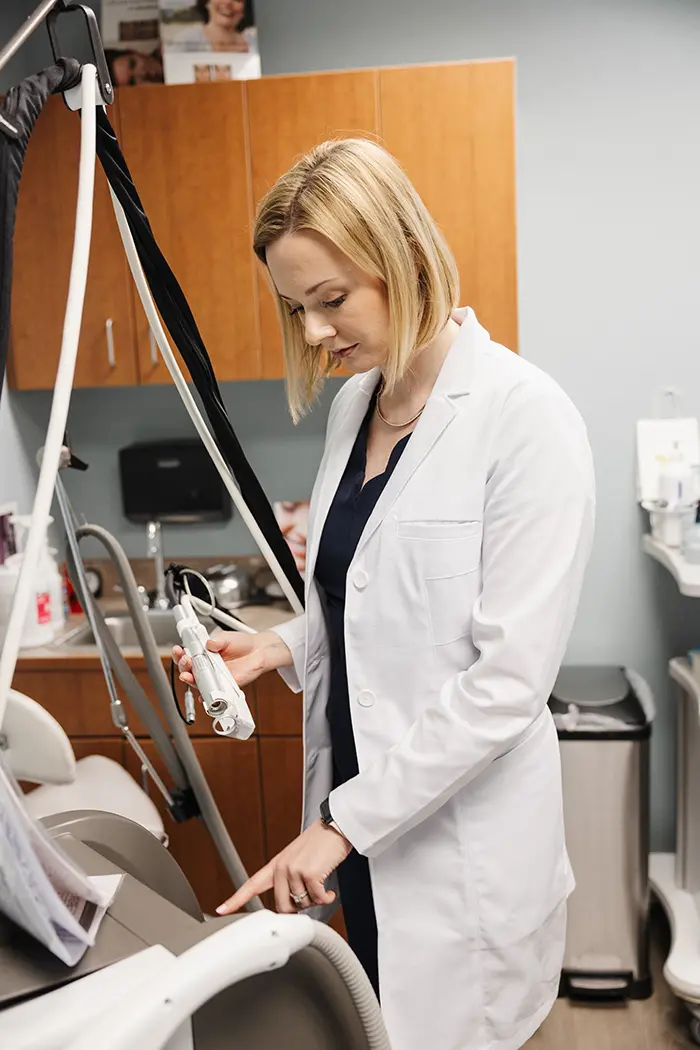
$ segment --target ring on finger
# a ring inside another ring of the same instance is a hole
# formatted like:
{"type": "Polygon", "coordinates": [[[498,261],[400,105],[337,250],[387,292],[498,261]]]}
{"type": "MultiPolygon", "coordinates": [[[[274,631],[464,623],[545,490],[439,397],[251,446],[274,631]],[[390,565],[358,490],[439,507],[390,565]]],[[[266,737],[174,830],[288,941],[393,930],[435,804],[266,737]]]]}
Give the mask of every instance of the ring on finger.
{"type": "Polygon", "coordinates": [[[296,906],[299,907],[303,906],[303,903],[309,896],[308,890],[304,890],[301,894],[290,893],[290,897],[296,906]]]}

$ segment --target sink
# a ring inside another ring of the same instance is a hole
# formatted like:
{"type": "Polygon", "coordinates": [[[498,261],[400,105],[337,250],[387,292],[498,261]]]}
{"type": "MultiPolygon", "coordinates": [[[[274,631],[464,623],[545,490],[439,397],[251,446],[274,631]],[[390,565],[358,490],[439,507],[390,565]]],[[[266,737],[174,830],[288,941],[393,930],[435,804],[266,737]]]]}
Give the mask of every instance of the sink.
{"type": "MultiPolygon", "coordinates": [[[[168,610],[148,610],[147,616],[158,647],[170,647],[179,641],[178,634],[172,612],[168,610]]],[[[120,648],[139,647],[139,643],[132,620],[127,614],[117,614],[105,617],[105,623],[120,648]]],[[[88,623],[75,629],[61,639],[59,645],[72,648],[96,645],[95,638],[88,623]]],[[[201,621],[208,631],[212,631],[213,623],[202,618],[201,621]]]]}

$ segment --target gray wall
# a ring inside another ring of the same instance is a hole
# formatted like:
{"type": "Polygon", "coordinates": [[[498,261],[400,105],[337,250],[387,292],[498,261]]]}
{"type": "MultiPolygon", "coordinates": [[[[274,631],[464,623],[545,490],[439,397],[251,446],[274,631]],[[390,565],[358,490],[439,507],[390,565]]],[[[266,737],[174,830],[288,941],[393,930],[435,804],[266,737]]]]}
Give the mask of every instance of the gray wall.
{"type": "MultiPolygon", "coordinates": [[[[588,423],[597,466],[599,494],[597,541],[568,657],[574,662],[626,662],[646,675],[656,692],[659,710],[653,749],[652,823],[654,848],[670,848],[673,840],[673,697],[664,672],[669,657],[700,641],[700,603],[682,599],[668,576],[639,552],[644,521],[634,502],[634,423],[648,413],[657,387],[671,383],[683,391],[686,410],[700,414],[700,352],[696,311],[700,281],[700,136],[696,133],[700,93],[700,4],[689,0],[437,0],[428,8],[415,0],[356,0],[351,4],[312,0],[256,0],[265,73],[474,58],[517,57],[519,280],[521,354],[555,375],[579,406],[588,423]]],[[[114,454],[119,442],[183,431],[172,391],[136,390],[76,393],[71,427],[76,443],[95,466],[90,478],[72,478],[76,505],[122,533],[132,554],[140,552],[140,536],[120,523],[114,480],[114,454]]],[[[291,451],[280,383],[256,383],[227,388],[225,394],[253,462],[274,497],[307,491],[320,451],[323,412],[309,422],[291,451]]],[[[19,432],[29,440],[48,404],[44,395],[16,396],[19,432]]],[[[194,554],[206,543],[223,553],[221,531],[191,533],[194,554]]],[[[172,538],[173,553],[189,553],[184,540],[172,538]]],[[[236,544],[241,531],[229,532],[236,544]]]]}

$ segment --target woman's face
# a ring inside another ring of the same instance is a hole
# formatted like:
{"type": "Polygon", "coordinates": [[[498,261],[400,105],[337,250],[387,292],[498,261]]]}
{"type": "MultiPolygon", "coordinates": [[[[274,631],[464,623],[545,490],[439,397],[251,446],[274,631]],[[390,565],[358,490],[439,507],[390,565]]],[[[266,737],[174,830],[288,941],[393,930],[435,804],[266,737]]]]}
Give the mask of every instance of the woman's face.
{"type": "Polygon", "coordinates": [[[283,501],[274,505],[275,513],[280,529],[292,552],[297,569],[301,572],[305,570],[306,558],[306,547],[309,505],[308,501],[293,502],[289,501],[283,501]]]}
{"type": "Polygon", "coordinates": [[[266,253],[267,264],[274,284],[290,313],[300,319],[304,327],[306,342],[313,346],[324,347],[334,359],[342,361],[346,369],[354,373],[366,372],[376,366],[382,366],[387,357],[390,335],[388,300],[384,282],[365,273],[323,235],[310,231],[300,231],[283,236],[269,246],[266,253]]]}
{"type": "Polygon", "coordinates": [[[210,0],[207,6],[210,22],[222,29],[235,30],[243,18],[245,11],[245,3],[241,0],[210,0]]]}
{"type": "Polygon", "coordinates": [[[112,77],[116,86],[138,85],[144,83],[154,83],[163,81],[163,68],[161,59],[156,55],[143,54],[139,52],[126,52],[114,59],[111,68],[112,77]]]}

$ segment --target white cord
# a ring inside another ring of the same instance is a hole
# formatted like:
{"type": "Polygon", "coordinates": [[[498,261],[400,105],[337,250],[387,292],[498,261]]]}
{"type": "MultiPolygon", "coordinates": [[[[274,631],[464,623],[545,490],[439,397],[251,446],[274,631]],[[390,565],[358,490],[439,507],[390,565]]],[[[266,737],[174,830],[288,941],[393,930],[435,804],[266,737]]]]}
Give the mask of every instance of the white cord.
{"type": "Polygon", "coordinates": [[[215,600],[210,583],[202,574],[193,569],[188,568],[183,571],[183,584],[192,606],[195,611],[237,631],[242,633],[257,634],[256,630],[240,620],[216,608],[215,600]],[[189,574],[197,577],[203,584],[209,596],[209,603],[192,594],[188,579],[189,574]]]}
{"type": "Polygon", "coordinates": [[[208,604],[202,600],[195,596],[191,596],[192,605],[196,612],[202,615],[207,616],[221,624],[241,633],[256,634],[258,632],[243,621],[208,604]]]}
{"type": "Polygon", "coordinates": [[[209,581],[200,573],[196,570],[188,568],[183,571],[183,578],[184,588],[188,596],[192,598],[193,596],[190,589],[188,576],[192,575],[199,579],[204,586],[209,596],[210,601],[209,605],[213,608],[215,604],[215,600],[213,594],[209,581]]]}
{"type": "Polygon", "coordinates": [[[144,310],[166,366],[190,417],[240,515],[250,532],[294,611],[298,613],[303,613],[303,606],[269,544],[248,507],[229,469],[196,404],[169,344],[150,292],[124,211],[110,186],[115,214],[129,264],[144,310]]]}
{"type": "Polygon", "coordinates": [[[51,504],[60,462],[77,357],[86,284],[91,239],[96,145],[96,70],[94,65],[88,64],[82,67],[81,83],[82,101],[81,138],[76,218],[68,297],[65,312],[61,347],[50,417],[26,546],[22,561],[0,660],[0,726],[2,722],[14,673],[25,621],[30,606],[31,594],[42,544],[48,529],[51,504]]]}

